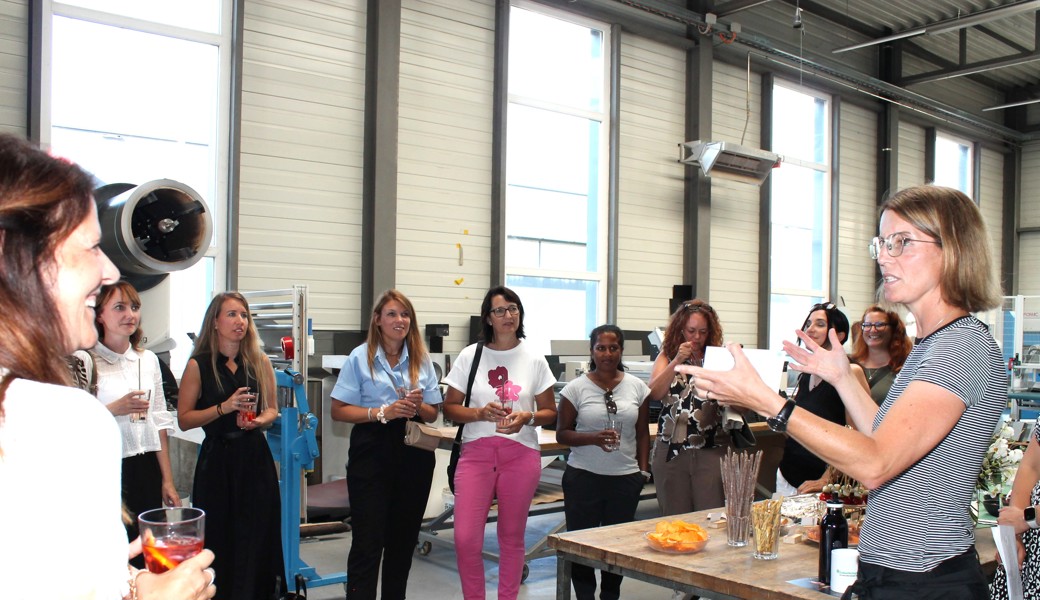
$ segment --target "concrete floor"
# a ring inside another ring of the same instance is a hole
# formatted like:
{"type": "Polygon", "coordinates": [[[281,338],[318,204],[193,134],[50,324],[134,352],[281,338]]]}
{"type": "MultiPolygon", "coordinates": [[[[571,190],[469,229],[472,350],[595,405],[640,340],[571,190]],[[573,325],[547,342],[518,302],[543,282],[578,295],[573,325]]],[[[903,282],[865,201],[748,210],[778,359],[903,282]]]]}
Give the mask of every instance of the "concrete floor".
{"type": "MultiPolygon", "coordinates": [[[[453,550],[440,545],[435,545],[427,556],[415,555],[409,579],[410,596],[433,600],[463,600],[453,550]]],[[[301,543],[301,557],[321,575],[345,571],[347,554],[352,539],[348,532],[327,537],[304,539],[301,543]]],[[[555,598],[556,582],[556,558],[551,556],[532,560],[528,564],[530,572],[519,593],[519,600],[547,599],[555,598]]],[[[672,596],[671,590],[626,578],[622,585],[622,597],[628,600],[669,600],[672,596]]],[[[537,542],[563,518],[562,513],[535,516],[529,519],[526,538],[529,546],[537,542]]],[[[346,593],[342,584],[308,589],[308,600],[344,599],[346,593]]],[[[497,599],[498,565],[492,561],[485,561],[487,599],[497,599]]],[[[642,501],[636,514],[637,519],[650,519],[660,516],[656,498],[642,501]]],[[[497,552],[494,523],[488,525],[484,549],[497,552]]],[[[441,537],[450,538],[452,531],[440,531],[441,537]]]]}

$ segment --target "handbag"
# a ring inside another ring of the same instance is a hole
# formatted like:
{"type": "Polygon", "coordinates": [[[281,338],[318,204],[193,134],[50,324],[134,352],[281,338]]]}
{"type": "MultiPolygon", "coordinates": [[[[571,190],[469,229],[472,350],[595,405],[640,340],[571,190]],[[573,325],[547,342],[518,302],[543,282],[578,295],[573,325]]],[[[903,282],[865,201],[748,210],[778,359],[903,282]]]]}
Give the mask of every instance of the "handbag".
{"type": "MultiPolygon", "coordinates": [[[[461,450],[463,430],[464,424],[459,424],[451,452],[451,455],[447,469],[448,481],[450,490],[454,495],[455,489],[454,478],[461,450]]],[[[470,402],[471,393],[481,356],[483,347],[483,342],[478,342],[467,384],[466,393],[463,406],[468,407],[470,402]]]]}
{"type": "Polygon", "coordinates": [[[437,449],[442,438],[441,434],[436,428],[424,423],[408,420],[405,424],[404,442],[406,445],[430,451],[437,449]]]}

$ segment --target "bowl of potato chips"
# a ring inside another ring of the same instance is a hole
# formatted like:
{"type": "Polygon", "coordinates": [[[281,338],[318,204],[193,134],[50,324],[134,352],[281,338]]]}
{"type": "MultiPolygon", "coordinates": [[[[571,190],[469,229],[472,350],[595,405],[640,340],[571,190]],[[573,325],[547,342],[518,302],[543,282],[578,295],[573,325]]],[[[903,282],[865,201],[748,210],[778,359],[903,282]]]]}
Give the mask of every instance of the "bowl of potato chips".
{"type": "Polygon", "coordinates": [[[673,521],[661,521],[656,524],[655,530],[644,534],[647,543],[654,550],[667,553],[682,554],[689,554],[698,552],[704,549],[711,537],[702,526],[680,520],[673,521]]]}

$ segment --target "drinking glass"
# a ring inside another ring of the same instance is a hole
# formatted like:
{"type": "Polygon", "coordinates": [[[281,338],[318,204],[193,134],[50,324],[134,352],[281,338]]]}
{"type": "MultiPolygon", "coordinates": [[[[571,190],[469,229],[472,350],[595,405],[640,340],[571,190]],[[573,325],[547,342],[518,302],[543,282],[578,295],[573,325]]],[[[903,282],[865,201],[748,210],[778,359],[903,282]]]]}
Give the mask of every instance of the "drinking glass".
{"type": "Polygon", "coordinates": [[[781,524],[781,509],[782,500],[766,500],[752,504],[751,514],[754,531],[754,558],[764,560],[772,560],[778,558],[781,524]]]}
{"type": "MultiPolygon", "coordinates": [[[[512,413],[514,406],[514,401],[512,400],[505,399],[500,401],[500,403],[504,412],[506,413],[507,417],[512,413]]],[[[499,420],[497,424],[499,428],[504,428],[508,426],[509,422],[508,418],[504,418],[499,420]]]]}
{"type": "Polygon", "coordinates": [[[199,508],[163,508],[150,510],[140,514],[138,520],[146,568],[153,573],[162,573],[174,568],[183,561],[197,554],[203,549],[205,522],[205,513],[199,508]]]}
{"type": "MultiPolygon", "coordinates": [[[[143,423],[147,421],[147,411],[145,412],[133,412],[129,414],[129,419],[131,423],[143,423]]],[[[152,390],[148,389],[149,390],[129,390],[139,396],[143,396],[150,404],[151,398],[152,390]]]]}
{"type": "Polygon", "coordinates": [[[735,547],[742,547],[748,544],[751,523],[749,513],[750,506],[738,506],[726,499],[727,533],[727,545],[735,547]]]}
{"type": "Polygon", "coordinates": [[[620,450],[622,429],[622,422],[613,416],[608,419],[608,424],[607,429],[615,432],[615,438],[613,442],[605,446],[605,449],[610,452],[620,450]]]}

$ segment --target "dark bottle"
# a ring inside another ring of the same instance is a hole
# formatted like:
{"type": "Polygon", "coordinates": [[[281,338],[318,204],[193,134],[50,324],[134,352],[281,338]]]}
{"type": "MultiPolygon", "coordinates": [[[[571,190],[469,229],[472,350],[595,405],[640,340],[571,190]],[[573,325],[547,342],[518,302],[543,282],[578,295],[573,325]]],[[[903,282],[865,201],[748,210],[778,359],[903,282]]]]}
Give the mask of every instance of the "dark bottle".
{"type": "Polygon", "coordinates": [[[843,513],[843,504],[835,493],[826,503],[827,512],[821,522],[820,527],[819,581],[825,584],[829,584],[831,567],[831,550],[839,548],[848,548],[848,525],[843,513]]]}

